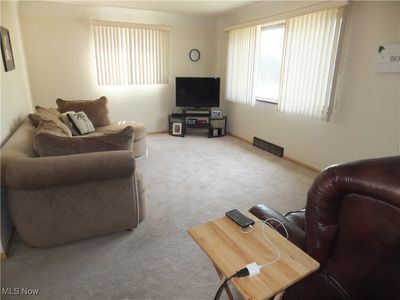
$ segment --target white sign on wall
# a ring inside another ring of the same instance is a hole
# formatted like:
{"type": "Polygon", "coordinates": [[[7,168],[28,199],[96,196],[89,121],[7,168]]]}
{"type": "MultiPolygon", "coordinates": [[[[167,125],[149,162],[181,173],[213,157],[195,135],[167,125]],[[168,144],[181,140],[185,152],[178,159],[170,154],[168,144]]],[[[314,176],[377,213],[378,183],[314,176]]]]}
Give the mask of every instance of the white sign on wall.
{"type": "Polygon", "coordinates": [[[378,45],[377,54],[377,72],[380,73],[400,73],[400,44],[383,44],[379,46],[378,45]]]}

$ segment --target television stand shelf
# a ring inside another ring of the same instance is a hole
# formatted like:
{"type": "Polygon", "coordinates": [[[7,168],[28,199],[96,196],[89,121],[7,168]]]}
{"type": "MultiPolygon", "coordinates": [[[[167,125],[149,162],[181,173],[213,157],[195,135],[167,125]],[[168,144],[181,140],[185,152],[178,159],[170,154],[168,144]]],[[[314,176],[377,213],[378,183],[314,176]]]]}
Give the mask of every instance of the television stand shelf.
{"type": "Polygon", "coordinates": [[[211,109],[184,109],[179,113],[173,113],[169,115],[169,134],[171,135],[184,137],[187,133],[188,130],[197,129],[203,130],[207,130],[209,139],[211,137],[220,137],[225,135],[226,131],[227,117],[225,116],[218,118],[211,118],[211,109]],[[176,124],[180,124],[180,132],[174,132],[174,127],[176,124]]]}

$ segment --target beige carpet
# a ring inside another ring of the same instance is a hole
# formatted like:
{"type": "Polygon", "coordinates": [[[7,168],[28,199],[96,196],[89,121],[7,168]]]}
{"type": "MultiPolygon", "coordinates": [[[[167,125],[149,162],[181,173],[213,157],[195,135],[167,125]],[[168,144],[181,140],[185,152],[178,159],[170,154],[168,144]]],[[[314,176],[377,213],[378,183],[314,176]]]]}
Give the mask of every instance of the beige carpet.
{"type": "MultiPolygon", "coordinates": [[[[139,159],[138,166],[144,174],[148,197],[147,219],[134,232],[123,232],[57,247],[45,249],[34,249],[26,246],[17,237],[12,248],[13,256],[2,263],[1,278],[2,287],[38,288],[41,292],[34,299],[212,299],[219,284],[219,280],[209,260],[187,234],[187,229],[195,225],[217,217],[234,208],[244,209],[259,203],[265,203],[282,212],[300,208],[305,205],[307,190],[316,174],[271,155],[229,136],[209,139],[202,135],[189,135],[183,138],[160,134],[149,136],[149,157],[139,159]]],[[[8,298],[3,295],[1,299],[18,299],[17,295],[8,298]]]]}

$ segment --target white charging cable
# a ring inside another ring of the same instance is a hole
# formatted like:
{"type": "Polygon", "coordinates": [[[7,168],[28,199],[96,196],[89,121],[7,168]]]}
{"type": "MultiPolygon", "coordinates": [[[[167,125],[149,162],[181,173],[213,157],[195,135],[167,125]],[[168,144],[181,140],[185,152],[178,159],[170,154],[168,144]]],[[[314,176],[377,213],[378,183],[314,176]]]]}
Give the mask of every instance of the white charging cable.
{"type": "MultiPolygon", "coordinates": [[[[264,239],[272,246],[277,254],[277,256],[274,260],[263,264],[259,266],[261,268],[260,269],[264,267],[272,264],[276,262],[281,258],[281,254],[279,250],[273,242],[268,237],[265,232],[265,230],[263,227],[262,231],[264,239]]],[[[266,220],[262,222],[263,224],[267,225],[273,229],[273,230],[277,231],[278,230],[267,221],[272,220],[280,224],[284,229],[286,234],[286,238],[288,239],[289,235],[287,230],[283,223],[280,221],[274,218],[267,218],[266,220]]]]}
{"type": "Polygon", "coordinates": [[[273,226],[267,221],[272,220],[278,223],[280,224],[278,225],[282,226],[285,232],[285,236],[288,240],[289,238],[289,234],[285,226],[282,222],[275,218],[274,218],[270,217],[272,218],[268,218],[264,221],[260,221],[263,223],[267,225],[273,229],[273,230],[278,231],[277,229],[279,226],[275,227],[273,226]]]}
{"type": "MultiPolygon", "coordinates": [[[[265,232],[265,228],[263,227],[262,226],[262,231],[264,239],[270,244],[275,251],[277,257],[273,260],[269,262],[259,265],[258,264],[254,262],[245,266],[247,268],[249,272],[249,276],[253,276],[259,274],[261,269],[266,266],[270,265],[276,262],[281,258],[281,254],[279,250],[273,242],[268,237],[265,232]]],[[[287,239],[289,238],[289,234],[285,226],[282,222],[275,218],[267,218],[267,219],[263,221],[259,220],[261,222],[276,231],[279,226],[282,226],[285,232],[286,237],[287,239]],[[276,228],[269,223],[269,221],[273,221],[278,223],[280,224],[276,228]]],[[[250,225],[251,230],[247,230],[245,231],[240,228],[241,233],[249,233],[253,231],[254,227],[250,225]]],[[[267,247],[266,244],[265,247],[267,247]]]]}

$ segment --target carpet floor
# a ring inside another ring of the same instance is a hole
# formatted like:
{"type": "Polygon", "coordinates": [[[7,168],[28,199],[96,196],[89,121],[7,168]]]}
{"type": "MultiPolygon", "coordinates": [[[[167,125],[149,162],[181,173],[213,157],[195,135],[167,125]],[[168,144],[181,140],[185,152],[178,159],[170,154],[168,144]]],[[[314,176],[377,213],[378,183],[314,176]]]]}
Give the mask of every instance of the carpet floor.
{"type": "MultiPolygon", "coordinates": [[[[28,248],[17,236],[12,247],[12,256],[1,263],[1,288],[39,288],[39,295],[35,299],[198,299],[212,299],[220,283],[217,275],[208,258],[187,234],[188,228],[223,215],[226,211],[236,208],[243,210],[259,203],[265,203],[283,213],[304,207],[308,188],[317,174],[269,154],[230,136],[208,139],[202,135],[189,135],[184,138],[170,136],[166,134],[149,135],[149,156],[138,160],[137,166],[143,172],[148,199],[146,220],[134,232],[127,231],[47,249],[28,248]]],[[[1,299],[26,299],[26,297],[2,295],[1,299]]]]}

